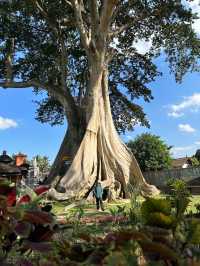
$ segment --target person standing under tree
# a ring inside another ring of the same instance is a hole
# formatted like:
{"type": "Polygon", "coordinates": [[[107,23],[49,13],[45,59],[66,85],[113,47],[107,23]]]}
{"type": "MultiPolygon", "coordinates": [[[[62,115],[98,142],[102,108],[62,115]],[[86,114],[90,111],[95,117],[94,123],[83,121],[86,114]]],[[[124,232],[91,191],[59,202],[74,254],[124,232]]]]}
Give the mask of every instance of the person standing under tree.
{"type": "Polygon", "coordinates": [[[101,182],[98,181],[95,186],[93,190],[93,196],[94,196],[96,200],[96,206],[98,211],[101,208],[102,211],[104,211],[103,201],[102,199],[103,193],[103,189],[101,185],[101,182]]]}

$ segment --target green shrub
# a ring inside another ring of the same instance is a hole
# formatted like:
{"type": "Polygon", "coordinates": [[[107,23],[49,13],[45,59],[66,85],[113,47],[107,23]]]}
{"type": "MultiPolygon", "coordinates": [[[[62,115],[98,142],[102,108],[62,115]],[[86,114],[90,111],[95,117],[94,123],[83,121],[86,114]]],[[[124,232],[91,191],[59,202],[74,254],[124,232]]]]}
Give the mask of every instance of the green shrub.
{"type": "Polygon", "coordinates": [[[200,220],[198,219],[192,219],[192,220],[188,225],[188,235],[187,242],[192,243],[190,244],[200,245],[200,220]]]}
{"type": "Polygon", "coordinates": [[[198,204],[195,204],[195,208],[196,208],[198,214],[200,214],[200,203],[196,203],[198,204]]]}
{"type": "Polygon", "coordinates": [[[187,183],[182,180],[176,179],[173,179],[169,180],[168,184],[171,188],[171,194],[169,198],[175,210],[175,215],[177,219],[177,220],[181,221],[188,206],[191,200],[191,194],[187,187],[187,183]]]}
{"type": "Polygon", "coordinates": [[[148,198],[142,203],[141,210],[143,217],[148,217],[149,213],[159,212],[164,214],[166,215],[170,215],[171,213],[171,203],[170,201],[166,199],[162,199],[148,198]]]}
{"type": "Polygon", "coordinates": [[[154,213],[150,213],[146,218],[146,224],[153,226],[157,226],[162,228],[169,229],[173,227],[174,223],[174,217],[171,215],[166,215],[160,212],[152,212],[154,213]]]}

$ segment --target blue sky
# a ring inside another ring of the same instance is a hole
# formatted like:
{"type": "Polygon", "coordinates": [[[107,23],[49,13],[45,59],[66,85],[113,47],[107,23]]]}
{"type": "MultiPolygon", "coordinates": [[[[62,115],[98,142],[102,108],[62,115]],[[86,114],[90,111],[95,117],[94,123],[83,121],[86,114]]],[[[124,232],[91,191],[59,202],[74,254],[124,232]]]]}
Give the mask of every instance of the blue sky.
{"type": "Polygon", "coordinates": [[[142,102],[142,105],[151,123],[151,128],[147,129],[142,127],[137,126],[133,132],[129,132],[123,136],[123,140],[127,141],[142,133],[146,132],[155,134],[161,137],[168,145],[173,146],[172,153],[174,157],[181,157],[186,155],[191,156],[200,146],[200,125],[199,121],[200,115],[200,73],[188,73],[184,78],[181,84],[177,84],[175,81],[174,75],[169,73],[168,67],[163,58],[159,58],[157,61],[158,68],[163,72],[163,76],[159,77],[151,86],[154,99],[151,103],[146,103],[142,102]]]}
{"type": "MultiPolygon", "coordinates": [[[[144,132],[152,133],[161,137],[169,145],[173,145],[172,153],[174,157],[189,156],[193,154],[200,146],[200,73],[187,74],[180,85],[176,83],[173,75],[169,75],[168,65],[164,62],[164,58],[162,57],[156,60],[159,70],[163,72],[163,76],[159,77],[155,82],[151,84],[152,92],[154,99],[151,103],[140,102],[148,116],[151,123],[151,129],[147,129],[142,127],[136,126],[134,132],[127,132],[122,138],[125,142],[144,132]]],[[[46,155],[53,160],[59,148],[66,129],[66,125],[53,127],[45,124],[41,124],[34,119],[36,104],[32,101],[37,99],[30,89],[8,89],[6,90],[0,89],[0,152],[5,149],[10,154],[21,152],[25,153],[31,158],[37,154],[46,155]]],[[[137,44],[142,54],[151,45],[143,42],[137,44]]],[[[195,12],[200,12],[199,0],[195,0],[190,3],[195,12]]],[[[200,19],[194,23],[194,29],[200,34],[200,19]]]]}
{"type": "Polygon", "coordinates": [[[36,107],[36,104],[32,101],[38,99],[32,92],[31,89],[8,89],[6,90],[0,89],[0,151],[7,150],[9,154],[17,153],[22,152],[26,154],[31,158],[36,154],[47,155],[52,160],[56,154],[65,132],[66,126],[52,127],[47,124],[42,124],[34,119],[36,107]]]}

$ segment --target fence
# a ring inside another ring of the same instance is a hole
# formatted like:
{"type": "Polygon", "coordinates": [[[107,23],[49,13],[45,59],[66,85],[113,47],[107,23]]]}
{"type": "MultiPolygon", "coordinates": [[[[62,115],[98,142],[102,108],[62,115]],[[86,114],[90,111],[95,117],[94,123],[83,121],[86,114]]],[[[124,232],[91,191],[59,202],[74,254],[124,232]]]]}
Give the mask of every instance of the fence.
{"type": "Polygon", "coordinates": [[[186,182],[190,182],[195,179],[198,178],[200,178],[200,167],[191,167],[187,168],[171,169],[159,171],[145,172],[144,175],[145,179],[151,184],[152,184],[160,188],[165,187],[167,186],[167,182],[169,178],[180,179],[184,180],[186,182]]]}

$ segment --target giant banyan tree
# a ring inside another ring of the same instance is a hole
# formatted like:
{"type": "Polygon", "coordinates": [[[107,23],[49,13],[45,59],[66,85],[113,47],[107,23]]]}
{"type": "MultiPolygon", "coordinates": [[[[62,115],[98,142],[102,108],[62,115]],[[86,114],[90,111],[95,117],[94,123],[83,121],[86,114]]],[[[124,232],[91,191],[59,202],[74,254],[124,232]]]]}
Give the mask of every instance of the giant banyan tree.
{"type": "Polygon", "coordinates": [[[134,102],[141,97],[146,101],[150,101],[152,97],[148,84],[155,80],[156,76],[160,74],[153,60],[162,52],[169,64],[171,71],[175,73],[176,81],[181,81],[182,77],[186,72],[196,70],[199,52],[199,40],[192,28],[192,22],[197,18],[188,7],[180,0],[154,0],[150,1],[136,0],[43,0],[14,0],[0,2],[0,43],[1,47],[0,62],[0,86],[5,89],[14,88],[20,89],[33,88],[35,93],[46,90],[46,98],[39,102],[36,114],[37,119],[42,122],[49,122],[53,125],[61,123],[65,117],[67,121],[67,130],[61,146],[51,170],[48,182],[65,187],[65,193],[60,193],[52,189],[53,197],[60,199],[77,196],[81,197],[87,195],[96,180],[101,180],[105,186],[112,186],[115,180],[119,182],[126,197],[126,186],[128,182],[140,187],[142,193],[148,195],[159,193],[157,189],[146,182],[134,156],[121,140],[118,134],[131,129],[138,123],[148,126],[148,122],[142,108],[134,102]],[[137,42],[143,40],[148,41],[152,44],[150,49],[142,54],[136,49],[137,42]],[[60,175],[60,170],[62,166],[62,158],[67,156],[73,159],[68,170],[60,175]]]}

